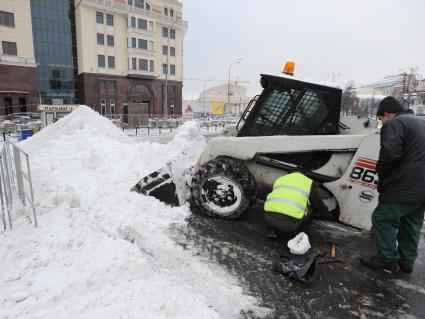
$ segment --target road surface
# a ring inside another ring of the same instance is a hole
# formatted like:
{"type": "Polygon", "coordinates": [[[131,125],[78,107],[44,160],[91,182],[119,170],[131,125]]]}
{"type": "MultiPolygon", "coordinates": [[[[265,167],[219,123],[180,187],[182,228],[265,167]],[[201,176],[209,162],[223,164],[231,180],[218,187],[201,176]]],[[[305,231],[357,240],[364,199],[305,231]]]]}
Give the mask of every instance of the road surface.
{"type": "MultiPolygon", "coordinates": [[[[260,202],[239,220],[230,221],[204,217],[194,214],[187,228],[179,230],[175,237],[181,245],[198,253],[222,265],[231,273],[238,276],[247,293],[258,298],[264,307],[271,309],[270,318],[425,318],[425,245],[423,235],[421,240],[419,257],[412,275],[401,273],[392,275],[367,269],[359,264],[359,256],[372,254],[375,250],[370,232],[363,232],[335,223],[316,221],[302,229],[308,234],[312,248],[329,253],[331,241],[337,243],[337,257],[342,258],[345,263],[322,264],[316,269],[314,282],[309,284],[297,282],[273,271],[273,262],[282,252],[302,263],[306,258],[291,255],[286,247],[287,240],[295,236],[279,237],[275,242],[266,238],[267,228],[263,219],[262,206],[260,202]]],[[[242,318],[258,318],[254,313],[242,313],[242,318]]]]}

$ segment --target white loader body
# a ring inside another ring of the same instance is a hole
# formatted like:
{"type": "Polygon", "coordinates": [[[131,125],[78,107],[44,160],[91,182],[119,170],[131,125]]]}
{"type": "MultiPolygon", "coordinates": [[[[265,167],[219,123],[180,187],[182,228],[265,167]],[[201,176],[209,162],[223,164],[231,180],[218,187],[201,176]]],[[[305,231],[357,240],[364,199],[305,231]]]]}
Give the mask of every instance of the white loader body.
{"type": "MultiPolygon", "coordinates": [[[[333,181],[323,183],[323,186],[329,190],[335,198],[336,202],[329,201],[328,205],[338,205],[340,212],[339,218],[340,222],[359,228],[367,230],[371,229],[371,215],[377,204],[378,196],[376,189],[377,185],[377,178],[375,167],[379,152],[379,135],[374,129],[374,134],[340,135],[296,136],[233,137],[219,137],[211,140],[197,162],[197,168],[211,160],[222,157],[236,159],[243,161],[253,175],[257,184],[257,193],[262,200],[272,189],[274,181],[279,177],[288,173],[284,170],[262,164],[265,159],[264,154],[274,154],[327,151],[332,153],[330,159],[326,164],[311,172],[334,179],[333,181]]],[[[282,164],[290,166],[296,170],[296,166],[282,162],[282,164]]]]}

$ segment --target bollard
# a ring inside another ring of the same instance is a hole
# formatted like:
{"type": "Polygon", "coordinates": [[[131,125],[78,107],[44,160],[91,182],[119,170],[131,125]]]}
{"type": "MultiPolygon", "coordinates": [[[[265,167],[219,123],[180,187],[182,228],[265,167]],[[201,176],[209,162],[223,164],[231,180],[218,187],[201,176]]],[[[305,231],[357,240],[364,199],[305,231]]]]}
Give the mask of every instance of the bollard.
{"type": "Polygon", "coordinates": [[[150,127],[148,125],[147,129],[148,131],[148,135],[150,135],[150,127]]]}
{"type": "Polygon", "coordinates": [[[3,136],[3,140],[6,141],[6,134],[3,130],[2,134],[3,136]]]}
{"type": "Polygon", "coordinates": [[[122,126],[122,129],[124,133],[124,126],[122,126]]]}
{"type": "Polygon", "coordinates": [[[215,131],[217,131],[217,125],[215,125],[215,131]]]}
{"type": "Polygon", "coordinates": [[[138,129],[137,125],[135,129],[136,129],[136,137],[137,135],[138,129]]]}
{"type": "Polygon", "coordinates": [[[158,130],[159,128],[159,134],[161,134],[161,127],[159,125],[158,130]]]}
{"type": "Polygon", "coordinates": [[[170,126],[170,133],[172,133],[172,126],[170,126]]]}

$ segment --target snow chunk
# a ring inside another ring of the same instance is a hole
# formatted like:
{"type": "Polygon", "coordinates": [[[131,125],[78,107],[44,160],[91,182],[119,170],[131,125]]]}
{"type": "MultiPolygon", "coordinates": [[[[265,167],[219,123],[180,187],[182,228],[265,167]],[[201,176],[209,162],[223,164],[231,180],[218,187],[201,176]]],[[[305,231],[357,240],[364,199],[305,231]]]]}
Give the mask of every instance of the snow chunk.
{"type": "Polygon", "coordinates": [[[178,197],[181,204],[185,203],[190,196],[190,190],[188,186],[191,184],[192,172],[193,165],[206,146],[205,138],[201,134],[201,130],[199,124],[194,121],[185,122],[180,128],[170,144],[171,148],[174,149],[179,150],[179,154],[176,155],[172,162],[171,169],[178,197]]]}
{"type": "Polygon", "coordinates": [[[337,88],[340,89],[340,86],[337,84],[333,82],[324,81],[310,78],[308,77],[294,76],[283,73],[276,73],[274,74],[269,74],[276,77],[278,77],[285,78],[303,82],[320,85],[329,87],[333,88],[337,88]]]}
{"type": "Polygon", "coordinates": [[[197,140],[201,135],[201,130],[198,122],[194,121],[187,121],[182,125],[178,128],[177,135],[175,136],[189,140],[197,140]]]}

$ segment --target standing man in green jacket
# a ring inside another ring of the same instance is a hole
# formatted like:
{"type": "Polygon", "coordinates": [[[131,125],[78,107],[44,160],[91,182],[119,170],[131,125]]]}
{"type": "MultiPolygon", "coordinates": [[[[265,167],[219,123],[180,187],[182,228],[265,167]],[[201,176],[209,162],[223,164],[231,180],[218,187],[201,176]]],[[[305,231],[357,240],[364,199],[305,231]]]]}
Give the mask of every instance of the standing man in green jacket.
{"type": "Polygon", "coordinates": [[[418,254],[418,245],[424,220],[425,202],[425,121],[415,116],[411,110],[404,110],[400,103],[393,97],[385,97],[378,108],[377,117],[382,123],[379,160],[376,168],[379,179],[378,183],[379,203],[372,215],[372,221],[377,248],[377,252],[374,256],[361,258],[360,262],[368,268],[393,272],[400,270],[406,273],[411,273],[418,254]]]}

